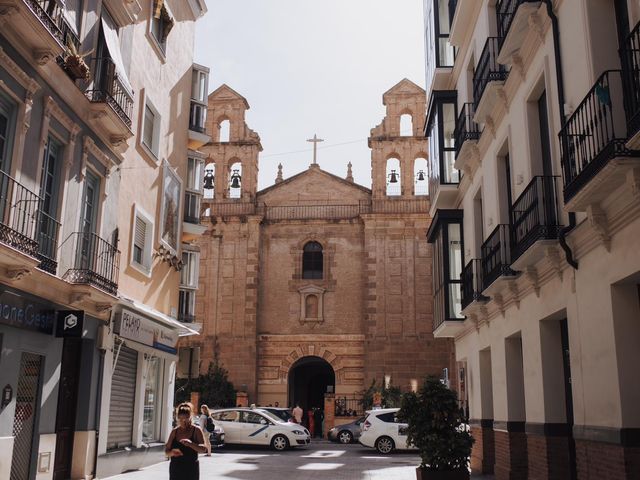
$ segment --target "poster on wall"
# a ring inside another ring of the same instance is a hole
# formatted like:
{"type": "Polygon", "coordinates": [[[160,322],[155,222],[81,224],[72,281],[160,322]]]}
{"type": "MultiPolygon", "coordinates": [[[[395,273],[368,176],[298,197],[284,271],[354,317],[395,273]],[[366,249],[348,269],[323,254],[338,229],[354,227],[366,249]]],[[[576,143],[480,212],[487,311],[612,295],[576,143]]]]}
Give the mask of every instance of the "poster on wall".
{"type": "Polygon", "coordinates": [[[179,217],[181,198],[181,180],[166,161],[163,163],[163,184],[161,210],[160,233],[161,241],[170,249],[174,252],[178,251],[179,232],[180,226],[179,217]]]}

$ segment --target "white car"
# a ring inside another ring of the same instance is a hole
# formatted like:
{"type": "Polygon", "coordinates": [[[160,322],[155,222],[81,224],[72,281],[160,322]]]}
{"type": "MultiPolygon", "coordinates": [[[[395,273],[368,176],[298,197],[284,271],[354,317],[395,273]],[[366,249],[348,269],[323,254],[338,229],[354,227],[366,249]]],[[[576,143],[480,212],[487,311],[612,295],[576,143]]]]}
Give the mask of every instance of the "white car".
{"type": "Polygon", "coordinates": [[[398,408],[389,408],[367,411],[366,419],[362,426],[362,432],[360,436],[359,441],[362,445],[376,449],[380,454],[388,454],[396,450],[412,450],[416,448],[407,445],[407,424],[399,422],[397,418],[398,408]]]}
{"type": "Polygon", "coordinates": [[[270,445],[275,451],[283,451],[290,447],[305,446],[310,443],[310,432],[302,426],[294,423],[284,422],[272,413],[260,409],[238,408],[215,410],[212,414],[213,421],[218,426],[222,427],[225,433],[225,444],[270,445]]]}

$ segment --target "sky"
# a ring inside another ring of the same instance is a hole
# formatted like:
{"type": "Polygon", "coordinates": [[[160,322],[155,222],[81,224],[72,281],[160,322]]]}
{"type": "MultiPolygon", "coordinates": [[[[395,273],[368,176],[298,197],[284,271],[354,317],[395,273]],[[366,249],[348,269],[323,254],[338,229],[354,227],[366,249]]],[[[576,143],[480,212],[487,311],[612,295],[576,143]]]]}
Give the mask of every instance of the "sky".
{"type": "Polygon", "coordinates": [[[326,142],[319,143],[318,160],[321,168],[342,177],[346,176],[348,162],[352,162],[355,181],[367,187],[371,186],[370,151],[366,142],[371,129],[381,122],[385,113],[381,95],[405,77],[425,88],[424,61],[423,8],[421,0],[207,0],[208,13],[197,24],[195,61],[210,68],[209,93],[225,83],[247,99],[251,107],[246,116],[247,125],[260,135],[264,150],[260,156],[259,189],[274,184],[278,164],[282,162],[285,179],[306,169],[312,161],[312,145],[305,141],[316,134],[326,142]]]}

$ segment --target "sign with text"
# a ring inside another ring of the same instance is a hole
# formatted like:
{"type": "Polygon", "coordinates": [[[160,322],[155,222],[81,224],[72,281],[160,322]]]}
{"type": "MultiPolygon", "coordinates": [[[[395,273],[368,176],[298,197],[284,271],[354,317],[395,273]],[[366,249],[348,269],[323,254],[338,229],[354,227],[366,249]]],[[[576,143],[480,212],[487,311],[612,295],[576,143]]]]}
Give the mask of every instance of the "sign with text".
{"type": "Polygon", "coordinates": [[[52,335],[55,321],[55,310],[48,305],[26,297],[8,290],[5,290],[0,293],[0,323],[16,327],[52,335]]]}
{"type": "Polygon", "coordinates": [[[56,337],[71,338],[81,338],[83,333],[84,311],[80,310],[76,310],[72,311],[68,310],[58,311],[58,318],[56,330],[56,337]]]}
{"type": "Polygon", "coordinates": [[[148,319],[129,310],[123,309],[121,314],[116,321],[115,331],[121,338],[132,340],[137,342],[176,355],[177,351],[178,333],[160,325],[148,319]]]}

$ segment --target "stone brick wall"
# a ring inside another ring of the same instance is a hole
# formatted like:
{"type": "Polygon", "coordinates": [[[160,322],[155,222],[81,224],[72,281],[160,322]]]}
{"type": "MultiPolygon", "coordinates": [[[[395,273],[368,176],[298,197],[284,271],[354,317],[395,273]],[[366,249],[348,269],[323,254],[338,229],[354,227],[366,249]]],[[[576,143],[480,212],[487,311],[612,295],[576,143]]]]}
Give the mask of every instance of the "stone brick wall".
{"type": "Polygon", "coordinates": [[[576,457],[578,477],[581,480],[617,480],[621,479],[630,480],[636,480],[640,479],[640,447],[624,447],[619,445],[582,440],[576,440],[576,457]]]}
{"type": "Polygon", "coordinates": [[[495,466],[494,471],[496,480],[519,480],[526,479],[528,474],[527,438],[525,432],[511,432],[500,430],[494,430],[495,446],[495,466]]]}
{"type": "Polygon", "coordinates": [[[494,473],[495,454],[494,432],[492,427],[483,426],[479,423],[471,425],[471,433],[475,441],[473,445],[471,456],[471,468],[473,473],[480,474],[490,474],[494,473]]]}
{"type": "Polygon", "coordinates": [[[562,480],[570,478],[569,447],[569,441],[568,437],[541,435],[527,433],[527,448],[529,471],[529,479],[534,480],[562,480]]]}

